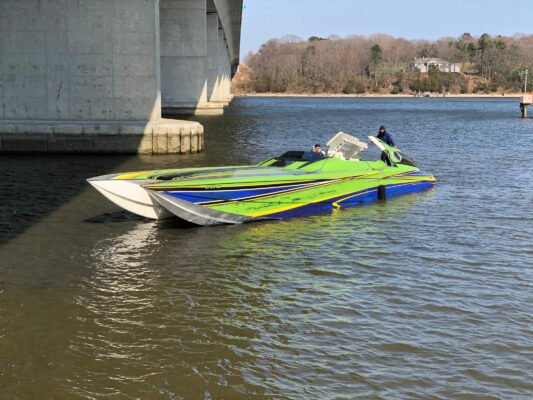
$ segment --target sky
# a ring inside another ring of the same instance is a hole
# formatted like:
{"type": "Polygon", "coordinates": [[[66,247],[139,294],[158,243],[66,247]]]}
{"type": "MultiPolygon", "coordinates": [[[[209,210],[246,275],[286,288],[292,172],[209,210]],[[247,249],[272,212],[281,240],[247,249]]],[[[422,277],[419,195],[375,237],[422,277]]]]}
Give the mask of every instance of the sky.
{"type": "Polygon", "coordinates": [[[244,0],[241,36],[241,62],[249,51],[257,52],[261,45],[272,38],[278,38],[287,34],[293,34],[306,39],[313,35],[324,37],[334,34],[344,37],[351,35],[369,35],[375,33],[385,33],[395,37],[402,37],[406,39],[423,39],[434,40],[444,37],[458,37],[463,33],[468,32],[474,36],[484,34],[510,36],[516,33],[533,34],[533,0],[381,0],[244,0]]]}

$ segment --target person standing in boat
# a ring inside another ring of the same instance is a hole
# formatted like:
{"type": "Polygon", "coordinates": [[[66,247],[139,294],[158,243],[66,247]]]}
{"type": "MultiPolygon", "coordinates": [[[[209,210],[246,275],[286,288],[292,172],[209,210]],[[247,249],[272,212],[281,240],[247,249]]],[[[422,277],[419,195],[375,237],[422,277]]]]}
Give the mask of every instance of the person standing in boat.
{"type": "Polygon", "coordinates": [[[386,144],[395,148],[397,147],[394,142],[391,136],[386,130],[385,126],[381,125],[383,126],[380,126],[379,131],[377,137],[379,139],[386,143],[386,144]]]}

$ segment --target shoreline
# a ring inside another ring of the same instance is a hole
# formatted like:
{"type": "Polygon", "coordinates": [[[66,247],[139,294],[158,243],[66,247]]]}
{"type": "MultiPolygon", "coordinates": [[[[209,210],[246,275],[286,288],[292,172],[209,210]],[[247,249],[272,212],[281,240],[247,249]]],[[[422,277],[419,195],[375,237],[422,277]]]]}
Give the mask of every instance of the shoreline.
{"type": "MultiPolygon", "coordinates": [[[[347,94],[341,93],[335,94],[331,93],[311,94],[280,93],[265,92],[267,93],[250,93],[234,94],[235,97],[284,97],[307,98],[426,98],[423,96],[416,96],[409,94],[347,94]]],[[[522,93],[511,93],[502,95],[501,93],[492,93],[490,94],[460,94],[436,95],[428,96],[427,98],[521,98],[522,93]]]]}

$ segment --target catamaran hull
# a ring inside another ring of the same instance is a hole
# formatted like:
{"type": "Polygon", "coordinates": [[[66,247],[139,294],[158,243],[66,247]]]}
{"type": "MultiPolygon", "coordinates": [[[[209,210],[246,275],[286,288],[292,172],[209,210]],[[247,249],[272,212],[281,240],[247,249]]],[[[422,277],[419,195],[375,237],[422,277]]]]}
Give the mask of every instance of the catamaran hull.
{"type": "Polygon", "coordinates": [[[149,191],[149,195],[154,201],[174,215],[178,217],[194,224],[206,226],[225,224],[240,224],[246,222],[264,220],[270,218],[254,217],[220,211],[185,201],[167,194],[149,191]]]}
{"type": "Polygon", "coordinates": [[[113,180],[106,177],[88,178],[88,182],[110,201],[132,213],[139,215],[146,218],[155,219],[162,219],[174,217],[174,214],[161,206],[159,202],[153,200],[150,196],[147,190],[141,186],[148,182],[145,180],[113,180]]]}
{"type": "Polygon", "coordinates": [[[369,138],[382,152],[380,161],[362,161],[356,156],[362,147],[358,139],[344,133],[339,133],[329,142],[335,157],[303,151],[289,151],[253,166],[154,170],[109,175],[88,179],[89,183],[115,204],[129,211],[147,218],[160,219],[174,216],[198,225],[237,224],[259,220],[287,218],[320,212],[330,209],[336,209],[399,194],[422,190],[433,186],[435,182],[433,175],[420,171],[414,161],[404,153],[371,136],[369,138]]]}

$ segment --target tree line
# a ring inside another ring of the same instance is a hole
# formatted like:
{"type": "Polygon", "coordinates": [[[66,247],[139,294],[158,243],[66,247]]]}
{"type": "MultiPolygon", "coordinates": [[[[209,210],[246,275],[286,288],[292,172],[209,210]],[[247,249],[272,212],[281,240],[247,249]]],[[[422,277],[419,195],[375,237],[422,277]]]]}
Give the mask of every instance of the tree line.
{"type": "Polygon", "coordinates": [[[467,32],[457,38],[443,38],[435,41],[395,38],[385,34],[341,38],[335,35],[325,38],[314,36],[304,40],[294,35],[288,35],[278,39],[272,39],[262,45],[258,52],[248,54],[244,62],[251,68],[250,79],[246,89],[253,92],[306,93],[390,93],[437,92],[464,93],[517,92],[521,90],[524,69],[533,70],[533,35],[516,35],[512,37],[482,35],[476,38],[467,32]],[[432,67],[426,74],[409,67],[410,63],[421,57],[428,58],[439,58],[447,63],[460,65],[461,73],[444,72],[432,67]]]}

